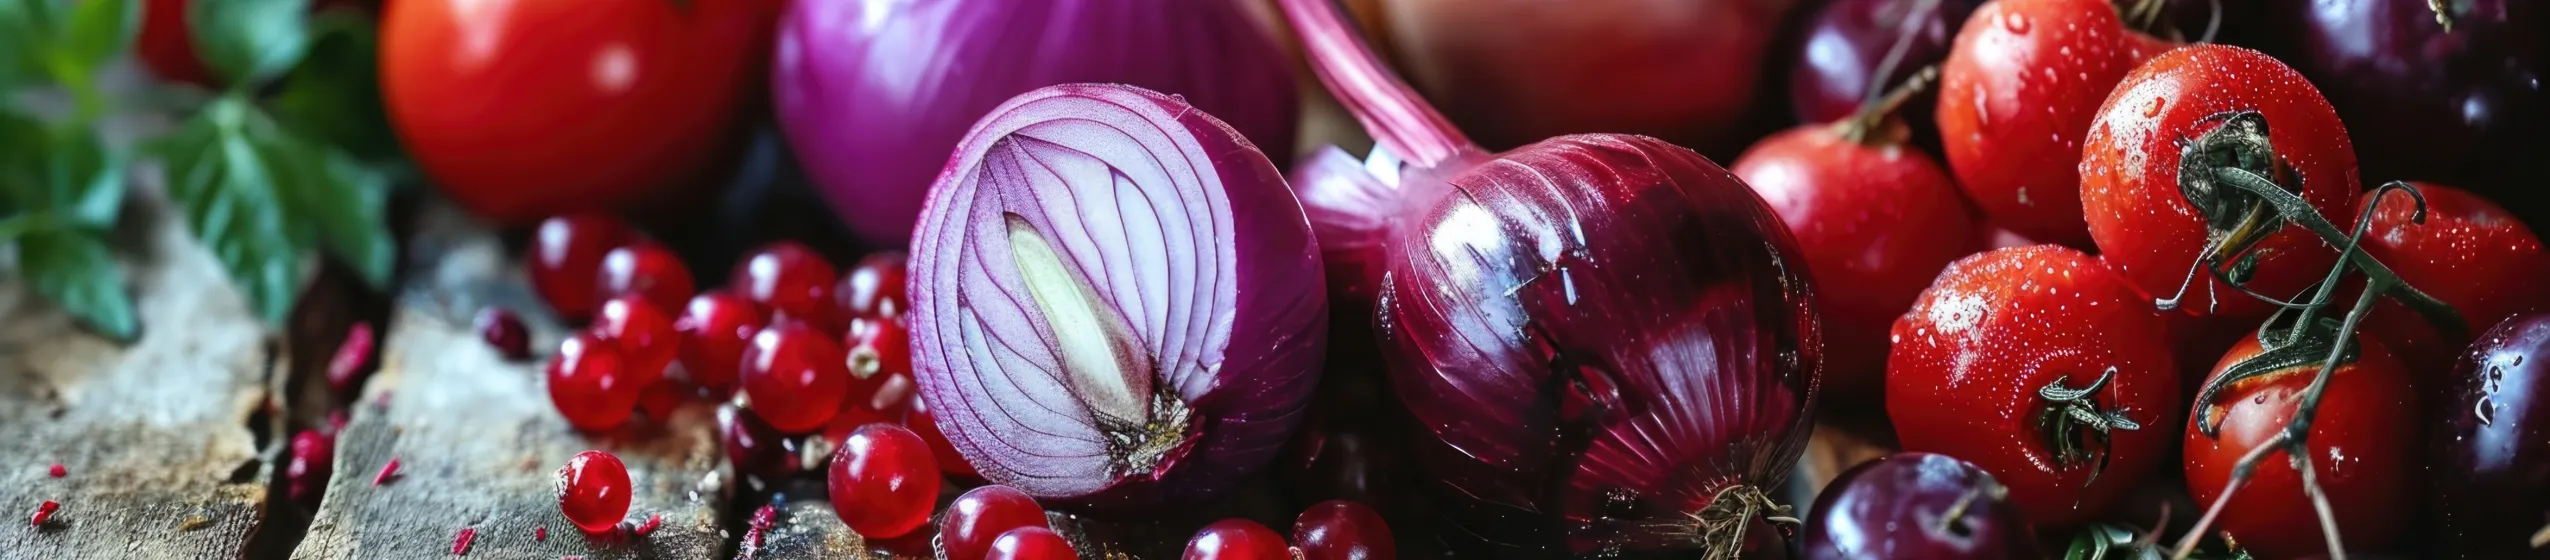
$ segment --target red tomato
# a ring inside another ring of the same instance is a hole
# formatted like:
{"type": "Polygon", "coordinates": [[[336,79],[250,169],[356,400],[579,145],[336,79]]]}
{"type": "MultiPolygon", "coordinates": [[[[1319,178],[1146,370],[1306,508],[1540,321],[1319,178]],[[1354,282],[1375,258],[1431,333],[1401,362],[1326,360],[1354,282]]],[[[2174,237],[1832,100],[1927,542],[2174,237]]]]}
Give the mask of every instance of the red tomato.
{"type": "Polygon", "coordinates": [[[208,69],[195,54],[186,15],[191,0],[148,0],[143,10],[143,19],[134,48],[136,56],[152,74],[164,80],[194,84],[207,87],[217,87],[208,69]]]}
{"type": "Polygon", "coordinates": [[[2086,239],[2074,164],[2080,161],[2082,139],[2100,102],[2127,72],[2168,45],[2145,35],[2127,30],[2108,0],[2000,0],[1983,5],[1965,22],[1944,65],[1936,114],[1946,157],[1960,183],[1993,223],[2030,238],[2078,246],[2086,239]]]}
{"type": "MultiPolygon", "coordinates": [[[[1979,225],[1946,172],[1919,149],[1884,140],[1865,142],[1846,139],[1835,126],[1818,124],[1792,129],[1759,142],[1738,158],[1732,169],[1779,214],[1799,243],[1819,290],[1829,348],[1883,349],[1891,325],[1949,262],[1974,252],[1970,240],[1980,239],[1979,225]]],[[[1873,397],[1883,387],[1884,355],[1873,350],[1830,353],[1825,380],[1837,391],[1873,397]]]]}
{"type": "MultiPolygon", "coordinates": [[[[2368,337],[2358,336],[2359,358],[2337,369],[2323,396],[2306,445],[2321,489],[2325,490],[2347,548],[2382,550],[2396,538],[2414,504],[2423,453],[2417,398],[2405,369],[2384,346],[2368,337]]],[[[2190,492],[2200,507],[2209,507],[2221,494],[2237,461],[2286,427],[2319,367],[2304,366],[2275,371],[2231,386],[2209,400],[2199,400],[2184,436],[2184,472],[2190,492]],[[2200,421],[2218,422],[2217,434],[2209,436],[2197,428],[2200,421]]],[[[2325,551],[2325,543],[2316,514],[2288,457],[2271,454],[2229,501],[2214,528],[2229,533],[2236,543],[2263,558],[2288,558],[2325,551]]],[[[2262,354],[2260,336],[2244,336],[2213,370],[2216,377],[2234,363],[2262,354]]],[[[2264,333],[2282,341],[2283,330],[2264,333]]]]}
{"type": "Polygon", "coordinates": [[[390,4],[383,24],[382,79],[388,112],[407,150],[445,192],[471,210],[500,223],[524,223],[555,213],[622,206],[651,194],[706,179],[723,155],[750,94],[761,89],[759,59],[771,41],[773,10],[759,2],[641,0],[404,0],[390,4]]]}
{"type": "MultiPolygon", "coordinates": [[[[2521,312],[2550,309],[2550,291],[2540,287],[2550,276],[2550,256],[2534,233],[2506,209],[2468,191],[2439,185],[2415,183],[2429,205],[2424,224],[2414,223],[2415,201],[2403,191],[2384,195],[2370,216],[2371,224],[2363,240],[2365,251],[2387,265],[2408,284],[2454,307],[2466,322],[2462,336],[2446,337],[2425,319],[2395,301],[2384,299],[2364,329],[2392,347],[2412,371],[2439,376],[2449,371],[2455,358],[2478,334],[2521,312]]],[[[2357,207],[2375,203],[2374,193],[2366,193],[2357,207]]]]}
{"type": "Polygon", "coordinates": [[[1970,461],[2009,487],[2010,497],[2038,527],[2060,528],[2084,522],[2103,512],[2162,463],[2182,401],[2163,317],[2096,258],[2063,246],[2041,245],[1990,251],[1952,263],[1893,328],[1886,383],[1886,406],[1904,450],[1942,453],[1970,461]],[[2137,426],[2110,423],[2109,429],[2071,419],[2075,410],[2108,419],[2120,417],[2137,426]],[[2045,397],[2048,391],[2077,390],[2097,389],[2067,404],[2045,397]]]}
{"type": "Polygon", "coordinates": [[[2194,154],[2218,158],[2248,157],[2247,165],[2302,197],[2341,230],[2354,223],[2348,198],[2361,189],[2351,142],[2331,106],[2295,71],[2266,55],[2246,49],[2209,44],[2189,46],[2163,54],[2127,76],[2101,108],[2079,163],[2082,201],[2091,234],[2106,259],[2147,297],[2180,297],[2186,312],[2248,321],[2263,317],[2271,307],[2194,268],[2220,261],[2225,270],[2249,269],[2246,287],[2261,294],[2290,299],[2326,275],[2337,254],[2311,232],[2283,220],[2254,196],[2206,177],[2181,183],[2182,155],[2194,154]],[[2217,192],[2194,201],[2187,192],[2217,192]]]}

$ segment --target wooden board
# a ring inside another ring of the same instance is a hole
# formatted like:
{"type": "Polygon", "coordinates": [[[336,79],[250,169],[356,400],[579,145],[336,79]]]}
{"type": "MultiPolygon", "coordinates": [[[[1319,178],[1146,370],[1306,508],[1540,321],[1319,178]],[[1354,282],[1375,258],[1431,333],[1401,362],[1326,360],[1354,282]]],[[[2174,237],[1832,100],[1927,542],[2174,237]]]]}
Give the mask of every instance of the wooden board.
{"type": "Polygon", "coordinates": [[[0,413],[0,515],[0,559],[82,559],[239,558],[259,528],[273,466],[258,451],[276,440],[259,414],[267,402],[267,378],[275,373],[274,346],[213,258],[186,235],[162,200],[139,195],[128,201],[116,246],[143,250],[122,256],[142,326],[140,340],[126,347],[81,329],[55,305],[28,292],[13,277],[0,285],[0,413]],[[40,501],[58,501],[62,507],[42,528],[27,525],[40,501]],[[68,476],[53,479],[47,471],[58,461],[68,476]]]}
{"type": "Polygon", "coordinates": [[[685,406],[663,422],[640,420],[608,435],[583,434],[569,427],[546,399],[538,361],[507,362],[479,339],[469,321],[478,308],[501,303],[522,312],[534,325],[534,348],[542,354],[555,347],[561,328],[542,315],[496,237],[447,208],[428,209],[407,249],[413,273],[386,330],[382,370],[372,379],[338,443],[334,477],[308,534],[291,557],[298,559],[449,558],[463,528],[476,529],[467,556],[495,558],[723,558],[730,540],[721,522],[730,484],[714,431],[713,409],[702,402],[685,406]],[[631,520],[662,514],[662,526],[649,536],[629,542],[585,538],[560,514],[554,491],[555,470],[574,454],[589,449],[609,450],[628,464],[634,484],[631,520]],[[401,462],[398,476],[376,487],[374,477],[394,457],[401,462]]]}

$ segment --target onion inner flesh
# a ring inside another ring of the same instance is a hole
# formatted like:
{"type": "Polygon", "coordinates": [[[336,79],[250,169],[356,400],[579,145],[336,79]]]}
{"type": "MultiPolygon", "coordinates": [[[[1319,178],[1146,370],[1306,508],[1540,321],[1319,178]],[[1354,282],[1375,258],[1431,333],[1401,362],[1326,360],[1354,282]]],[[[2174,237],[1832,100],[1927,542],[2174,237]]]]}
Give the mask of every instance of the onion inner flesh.
{"type": "Polygon", "coordinates": [[[1113,476],[1158,472],[1180,454],[1186,442],[1191,410],[1177,397],[1155,391],[1150,353],[1138,347],[1122,317],[1102,305],[1099,295],[1067,266],[1048,241],[1025,219],[1012,213],[1004,218],[1015,269],[1042,313],[1074,396],[1089,409],[1107,439],[1113,476]]]}

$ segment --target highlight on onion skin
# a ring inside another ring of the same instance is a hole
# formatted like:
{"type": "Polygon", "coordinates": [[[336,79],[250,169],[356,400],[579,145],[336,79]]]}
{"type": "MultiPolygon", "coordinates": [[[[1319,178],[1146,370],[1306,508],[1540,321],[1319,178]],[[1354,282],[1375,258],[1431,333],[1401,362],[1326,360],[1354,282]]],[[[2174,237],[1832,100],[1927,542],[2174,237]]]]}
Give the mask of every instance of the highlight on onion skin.
{"type": "MultiPolygon", "coordinates": [[[[1376,236],[1380,275],[1372,288],[1378,341],[1394,390],[1415,418],[1417,452],[1426,467],[1448,544],[1463,554],[1536,557],[1699,550],[1705,558],[1731,558],[1765,539],[1746,540],[1776,508],[1765,492],[1779,487],[1802,449],[1821,372],[1821,334],[1809,280],[1785,226],[1740,179],[1691,150],[1640,135],[1567,135],[1493,155],[1471,142],[1376,59],[1329,0],[1282,0],[1318,76],[1380,144],[1357,180],[1344,154],[1318,155],[1293,176],[1333,257],[1348,244],[1332,236],[1376,236]],[[1367,196],[1325,196],[1324,189],[1374,187],[1391,191],[1367,196]],[[1367,201],[1362,207],[1321,208],[1336,200],[1367,201]]],[[[1352,273],[1331,275],[1332,286],[1368,281],[1352,273]]]]}
{"type": "Polygon", "coordinates": [[[1018,488],[1049,505],[1129,510],[1209,502],[1270,461],[1303,417],[1326,345],[1326,296],[1317,246],[1299,204],[1264,155],[1227,125],[1171,96],[1128,86],[1071,84],[1033,90],[994,109],[967,135],[934,187],[915,235],[908,282],[914,365],[926,400],[951,444],[990,481],[1018,488]]]}
{"type": "Polygon", "coordinates": [[[798,0],[786,3],[771,68],[773,107],[779,124],[809,176],[847,226],[865,242],[888,247],[905,245],[930,186],[958,142],[983,114],[1006,99],[1042,86],[1082,82],[1120,83],[1180,95],[1281,155],[1291,153],[1301,112],[1296,85],[1281,46],[1237,2],[1172,0],[798,0]]]}

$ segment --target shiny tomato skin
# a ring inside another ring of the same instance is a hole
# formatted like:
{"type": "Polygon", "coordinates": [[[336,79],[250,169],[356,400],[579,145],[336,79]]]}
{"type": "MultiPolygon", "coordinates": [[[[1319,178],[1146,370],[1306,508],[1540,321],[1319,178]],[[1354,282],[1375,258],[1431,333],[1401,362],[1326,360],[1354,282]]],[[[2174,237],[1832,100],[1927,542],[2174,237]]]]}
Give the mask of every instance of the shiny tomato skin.
{"type": "Polygon", "coordinates": [[[773,9],[754,1],[590,0],[406,0],[390,3],[382,25],[381,67],[383,92],[389,115],[406,149],[440,188],[465,207],[500,224],[521,224],[556,212],[624,207],[672,188],[698,183],[715,170],[752,94],[760,89],[758,61],[771,41],[773,9]]]}
{"type": "Polygon", "coordinates": [[[1891,325],[1948,263],[1976,251],[1972,241],[1981,239],[1980,225],[1967,208],[1961,193],[1943,169],[1921,150],[1895,142],[1873,146],[1845,139],[1833,126],[1818,124],[1791,129],[1754,144],[1731,168],[1782,218],[1804,252],[1826,323],[1829,347],[1854,350],[1831,353],[1825,378],[1838,393],[1873,397],[1883,387],[1884,355],[1872,350],[1884,347],[1891,325]]]}
{"type": "MultiPolygon", "coordinates": [[[[2384,551],[2396,539],[2418,501],[2418,480],[2424,455],[2419,399],[2406,369],[2380,342],[2359,334],[2360,359],[2338,369],[2325,391],[2307,443],[2319,485],[2326,492],[2347,548],[2384,551]]],[[[2286,427],[2318,368],[2292,369],[2225,389],[2209,403],[2194,403],[2195,414],[2220,418],[2218,438],[2197,431],[2193,414],[2184,430],[2184,472],[2190,493],[2200,507],[2210,506],[2221,494],[2237,461],[2286,427]]],[[[2301,485],[2299,475],[2285,455],[2275,454],[2260,462],[2251,479],[2235,493],[2214,527],[2260,558],[2292,558],[2326,551],[2317,516],[2301,485]]],[[[2258,355],[2262,347],[2255,335],[2243,337],[2213,370],[2216,377],[2235,361],[2258,355]]]]}
{"type": "Polygon", "coordinates": [[[1960,183],[1993,223],[2033,239],[2079,246],[2087,241],[2074,165],[2080,160],[2082,140],[2102,99],[2137,64],[2167,47],[2156,39],[2126,29],[2108,0],[2001,0],[1985,4],[1966,20],[1942,68],[1936,114],[1945,157],[1960,183]]]}
{"type": "Polygon", "coordinates": [[[1985,252],[1951,264],[1893,328],[1884,399],[1904,450],[1939,453],[1967,459],[2010,488],[2010,498],[2038,527],[2059,530],[2099,516],[2163,462],[2183,402],[2163,318],[2095,257],[2061,246],[2042,245],[1985,252]],[[2041,419],[2049,408],[2038,392],[2059,381],[2072,390],[2090,386],[2111,366],[2118,373],[2090,398],[2099,410],[2119,413],[2142,427],[2111,430],[2105,468],[2092,480],[2095,461],[2059,462],[2041,419]]]}
{"type": "MultiPolygon", "coordinates": [[[[2382,195],[2370,217],[2371,224],[2363,240],[2365,251],[2387,265],[2408,284],[2455,308],[2464,321],[2462,335],[2447,337],[2421,316],[2395,301],[2383,300],[2364,329],[2389,345],[2419,378],[2445,374],[2477,335],[2520,313],[2550,309],[2550,290],[2542,287],[2550,278],[2550,257],[2534,232],[2508,210],[2467,190],[2426,183],[2412,183],[2423,195],[2429,207],[2423,224],[2414,222],[2415,203],[2404,191],[2382,195]]],[[[2367,192],[2358,203],[2359,210],[2376,204],[2375,193],[2367,192]]]]}
{"type": "MultiPolygon", "coordinates": [[[[2188,284],[2181,309],[2195,315],[2217,315],[2243,324],[2263,317],[2272,308],[2201,272],[2191,284],[2187,275],[2208,242],[2208,224],[2180,188],[2181,149],[2200,135],[2220,127],[2218,116],[2253,110],[2264,118],[2275,154],[2301,184],[2298,192],[2331,223],[2343,230],[2354,223],[2350,198],[2362,190],[2348,133],[2329,104],[2295,71],[2265,54],[2242,48],[2207,44],[2182,47],[2156,57],[2124,79],[2100,109],[2079,162],[2082,201],[2091,235],[2104,257],[2146,296],[2166,299],[2188,284]]],[[[2246,285],[2256,292],[2289,299],[2326,275],[2337,253],[2299,224],[2287,224],[2258,243],[2256,272],[2246,285]]]]}

